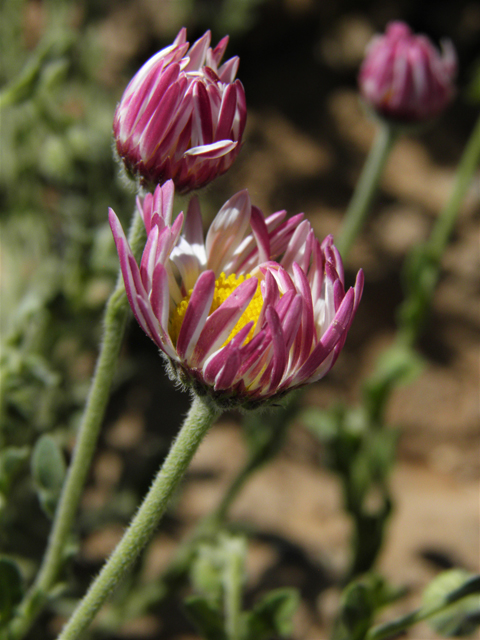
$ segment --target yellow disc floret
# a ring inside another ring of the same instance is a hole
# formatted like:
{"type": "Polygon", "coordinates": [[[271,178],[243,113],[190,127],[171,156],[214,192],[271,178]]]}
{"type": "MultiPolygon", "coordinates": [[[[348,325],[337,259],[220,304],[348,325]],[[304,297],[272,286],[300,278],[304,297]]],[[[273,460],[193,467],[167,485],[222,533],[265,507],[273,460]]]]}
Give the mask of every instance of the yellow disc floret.
{"type": "MultiPolygon", "coordinates": [[[[231,274],[228,277],[222,272],[215,282],[215,286],[213,299],[209,314],[210,316],[221,305],[238,286],[252,276],[231,274]]],[[[226,340],[222,346],[226,344],[248,323],[253,320],[256,323],[260,314],[263,303],[263,298],[261,292],[260,283],[258,283],[255,293],[251,301],[226,340]]],[[[170,319],[170,334],[174,344],[176,344],[187,308],[193,290],[192,288],[179,304],[173,312],[170,319]]],[[[246,342],[250,341],[253,337],[255,324],[250,331],[245,341],[246,342]]]]}

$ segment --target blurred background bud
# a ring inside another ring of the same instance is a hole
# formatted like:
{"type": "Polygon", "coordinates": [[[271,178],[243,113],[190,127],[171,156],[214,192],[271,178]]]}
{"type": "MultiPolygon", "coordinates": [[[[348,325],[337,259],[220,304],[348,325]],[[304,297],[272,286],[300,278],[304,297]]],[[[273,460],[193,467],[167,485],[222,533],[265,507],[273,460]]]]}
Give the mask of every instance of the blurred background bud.
{"type": "Polygon", "coordinates": [[[457,58],[453,44],[448,39],[441,42],[441,52],[437,50],[426,36],[413,34],[406,23],[396,21],[388,24],[385,34],[375,36],[367,47],[366,55],[360,70],[359,79],[360,91],[366,103],[382,116],[399,122],[412,123],[424,121],[436,116],[444,110],[453,97],[455,90],[454,82],[457,68],[457,58]]]}

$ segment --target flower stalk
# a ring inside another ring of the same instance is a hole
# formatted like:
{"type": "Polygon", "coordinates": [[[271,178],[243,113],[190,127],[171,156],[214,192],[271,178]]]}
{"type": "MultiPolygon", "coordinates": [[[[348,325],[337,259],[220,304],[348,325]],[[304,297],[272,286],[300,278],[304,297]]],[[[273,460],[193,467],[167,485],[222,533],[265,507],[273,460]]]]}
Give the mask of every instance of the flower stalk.
{"type": "Polygon", "coordinates": [[[399,330],[397,339],[400,344],[413,346],[423,326],[425,317],[431,302],[439,276],[440,266],[443,254],[446,248],[456,221],[460,207],[467,191],[471,184],[476,170],[480,164],[480,117],[474,128],[463,154],[458,167],[452,191],[448,201],[435,224],[430,237],[426,243],[415,248],[406,269],[406,283],[407,293],[406,298],[399,311],[399,330]]]}
{"type": "MultiPolygon", "coordinates": [[[[129,308],[122,278],[119,274],[117,284],[107,303],[104,324],[104,334],[96,369],[92,382],[85,410],[78,434],[73,455],[57,508],[45,554],[35,581],[19,607],[17,615],[12,622],[10,639],[15,640],[21,638],[27,633],[34,620],[45,604],[56,582],[64,561],[66,547],[91,461],[95,451],[99,433],[109,396],[128,316],[129,308]]],[[[138,211],[134,214],[129,235],[133,252],[137,254],[144,241],[144,226],[138,211]]]]}
{"type": "Polygon", "coordinates": [[[343,223],[336,245],[342,257],[346,261],[354,241],[365,223],[368,214],[385,166],[390,153],[399,135],[399,129],[386,121],[380,123],[372,146],[344,218],[343,223]]]}
{"type": "Polygon", "coordinates": [[[87,628],[119,580],[132,565],[152,535],[168,505],[169,500],[182,478],[193,456],[208,430],[221,411],[206,397],[195,396],[191,407],[180,432],[141,506],[121,540],[60,634],[59,640],[75,640],[87,628]]]}
{"type": "Polygon", "coordinates": [[[215,509],[199,522],[190,536],[180,545],[173,558],[161,576],[153,582],[145,584],[136,584],[129,595],[115,604],[101,620],[102,628],[106,630],[117,628],[127,621],[147,613],[152,606],[156,605],[166,597],[179,589],[186,581],[189,569],[201,542],[212,537],[223,527],[228,526],[227,522],[232,505],[252,476],[279,452],[285,441],[286,434],[291,424],[292,416],[296,414],[301,390],[288,395],[281,409],[277,409],[270,414],[251,412],[245,416],[246,427],[254,429],[257,437],[250,445],[249,454],[245,462],[231,481],[215,509]]]}
{"type": "Polygon", "coordinates": [[[455,181],[450,198],[436,223],[429,241],[429,247],[432,254],[438,261],[441,258],[450,238],[454,226],[456,221],[458,212],[467,191],[471,184],[474,175],[480,163],[480,118],[479,116],[463,154],[458,167],[455,181]]]}

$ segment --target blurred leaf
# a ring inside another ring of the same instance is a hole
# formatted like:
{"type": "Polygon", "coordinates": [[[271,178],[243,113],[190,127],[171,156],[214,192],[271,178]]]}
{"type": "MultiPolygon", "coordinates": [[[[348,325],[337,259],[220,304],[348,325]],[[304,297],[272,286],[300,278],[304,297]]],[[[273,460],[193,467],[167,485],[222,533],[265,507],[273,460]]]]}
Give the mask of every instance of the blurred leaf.
{"type": "Polygon", "coordinates": [[[228,640],[224,630],[223,617],[219,611],[208,599],[201,596],[192,596],[184,600],[184,605],[188,616],[198,629],[198,630],[206,640],[228,640]]]}
{"type": "Polygon", "coordinates": [[[12,481],[17,473],[19,472],[29,456],[30,451],[28,447],[8,447],[0,452],[0,491],[6,493],[8,490],[12,481]]]}
{"type": "Polygon", "coordinates": [[[376,607],[375,597],[370,584],[364,581],[356,581],[348,585],[342,595],[339,616],[335,630],[334,640],[363,640],[371,624],[376,607]]]}
{"type": "Polygon", "coordinates": [[[268,640],[274,636],[286,637],[292,633],[293,627],[292,619],[298,607],[300,599],[297,590],[289,588],[281,588],[272,591],[265,596],[254,608],[250,613],[245,614],[245,630],[242,640],[268,640]]]}
{"type": "Polygon", "coordinates": [[[399,344],[395,344],[380,355],[377,364],[376,370],[371,379],[372,386],[381,381],[386,381],[390,384],[406,384],[414,380],[422,371],[425,365],[424,361],[419,354],[412,349],[404,345],[399,344]]]}
{"type": "Polygon", "coordinates": [[[222,578],[224,565],[224,559],[222,553],[214,544],[208,543],[203,543],[198,546],[198,550],[194,561],[191,567],[191,578],[194,588],[200,593],[207,597],[209,601],[218,603],[221,601],[223,586],[222,578]]]}
{"type": "Polygon", "coordinates": [[[338,433],[339,420],[338,411],[330,409],[331,410],[321,410],[315,407],[308,407],[300,413],[299,418],[304,425],[312,432],[312,434],[322,442],[332,440],[338,433]]]}
{"type": "Polygon", "coordinates": [[[405,589],[390,586],[383,577],[374,573],[370,573],[352,582],[347,586],[342,595],[339,615],[335,626],[333,640],[363,640],[373,620],[374,615],[378,610],[405,595],[405,589]]]}
{"type": "Polygon", "coordinates": [[[47,515],[53,516],[62,487],[66,471],[66,466],[63,454],[56,442],[50,435],[43,435],[37,441],[34,448],[32,456],[32,473],[38,492],[41,504],[47,515]]]}
{"type": "Polygon", "coordinates": [[[439,258],[427,244],[421,244],[414,247],[406,258],[402,274],[403,286],[405,293],[405,299],[398,309],[398,322],[401,333],[407,337],[408,343],[412,343],[422,328],[428,311],[438,278],[439,270],[439,258]]]}
{"type": "Polygon", "coordinates": [[[381,419],[385,403],[392,388],[400,384],[407,384],[413,381],[422,371],[424,367],[424,361],[415,351],[406,345],[397,343],[393,345],[383,353],[378,360],[375,372],[366,382],[363,388],[364,402],[370,419],[377,421],[381,419]]]}
{"type": "Polygon", "coordinates": [[[4,625],[11,619],[13,612],[15,606],[19,603],[23,596],[23,583],[21,574],[17,565],[13,560],[6,558],[0,558],[0,627],[4,625]]]}
{"type": "Polygon", "coordinates": [[[473,577],[469,572],[459,569],[453,569],[442,573],[433,580],[425,589],[422,600],[423,606],[427,609],[434,607],[445,599],[452,603],[441,612],[428,619],[430,626],[439,634],[444,637],[461,637],[473,634],[480,625],[480,576],[473,577]]]}
{"type": "Polygon", "coordinates": [[[55,71],[57,71],[55,60],[65,54],[74,42],[73,33],[64,30],[62,33],[56,33],[54,38],[48,38],[39,45],[32,55],[20,75],[1,90],[0,97],[0,110],[5,107],[17,104],[33,98],[41,85],[44,81],[51,87],[52,77],[52,70],[51,65],[55,64],[55,71]]]}

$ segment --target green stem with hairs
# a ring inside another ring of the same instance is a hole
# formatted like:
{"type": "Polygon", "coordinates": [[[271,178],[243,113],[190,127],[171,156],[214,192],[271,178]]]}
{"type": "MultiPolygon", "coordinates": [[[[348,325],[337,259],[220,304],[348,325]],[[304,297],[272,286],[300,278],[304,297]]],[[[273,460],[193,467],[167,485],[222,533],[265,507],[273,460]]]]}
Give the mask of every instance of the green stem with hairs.
{"type": "Polygon", "coordinates": [[[128,621],[145,614],[152,605],[156,605],[175,590],[184,585],[187,575],[200,543],[214,535],[225,524],[231,506],[251,476],[260,467],[256,462],[258,456],[252,455],[234,478],[214,511],[204,517],[198,524],[194,531],[180,546],[162,575],[156,580],[144,585],[138,585],[132,590],[130,597],[119,603],[102,617],[101,624],[102,628],[111,630],[128,621]]]}
{"type": "Polygon", "coordinates": [[[259,432],[263,432],[263,437],[249,447],[250,451],[244,464],[233,478],[215,509],[200,521],[191,535],[186,538],[161,576],[156,580],[144,585],[136,585],[129,596],[118,603],[102,617],[100,624],[102,628],[110,630],[147,612],[151,606],[156,605],[167,596],[184,585],[187,575],[200,543],[212,536],[225,525],[232,505],[246,484],[253,475],[278,453],[282,446],[293,415],[297,412],[301,392],[291,392],[285,401],[282,409],[278,409],[269,416],[254,412],[245,417],[245,421],[251,421],[250,429],[255,430],[258,436],[259,432]]]}
{"type": "Polygon", "coordinates": [[[342,227],[335,243],[344,261],[346,261],[352,245],[365,222],[390,152],[399,134],[399,129],[390,125],[386,122],[380,122],[376,137],[372,146],[344,218],[342,227]]]}
{"type": "MultiPolygon", "coordinates": [[[[87,476],[96,447],[99,433],[107,404],[125,329],[129,308],[121,273],[119,273],[117,284],[107,303],[104,322],[104,333],[96,368],[82,421],[78,433],[72,459],[57,507],[45,554],[35,581],[18,607],[17,614],[11,623],[8,636],[9,640],[19,640],[28,632],[36,617],[48,600],[50,592],[55,585],[65,559],[67,543],[87,476]]],[[[129,235],[129,243],[135,256],[138,254],[145,241],[144,225],[140,213],[136,211],[133,218],[129,235]]]]}
{"type": "Polygon", "coordinates": [[[220,411],[209,398],[196,396],[178,436],[143,502],[120,542],[65,626],[58,640],[74,640],[80,637],[82,633],[89,625],[121,577],[129,570],[152,535],[168,505],[170,498],[180,482],[196,450],[220,411]]]}

